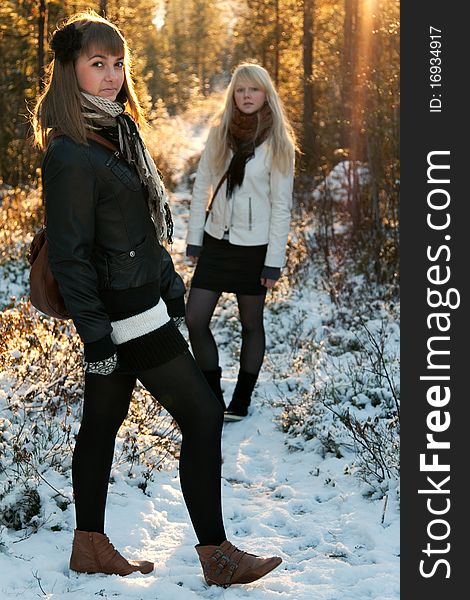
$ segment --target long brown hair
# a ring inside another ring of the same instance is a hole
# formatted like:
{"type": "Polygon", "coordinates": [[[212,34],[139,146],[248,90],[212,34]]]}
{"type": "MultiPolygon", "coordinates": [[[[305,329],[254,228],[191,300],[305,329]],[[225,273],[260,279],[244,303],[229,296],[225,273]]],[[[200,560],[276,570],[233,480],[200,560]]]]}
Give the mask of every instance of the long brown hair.
{"type": "MultiPolygon", "coordinates": [[[[75,71],[75,61],[63,62],[55,58],[47,67],[45,89],[37,101],[32,117],[32,122],[35,143],[42,149],[46,148],[50,131],[56,128],[73,139],[78,143],[87,144],[85,121],[82,113],[81,94],[75,71]]],[[[126,104],[126,109],[139,125],[144,125],[145,121],[142,110],[138,101],[131,75],[131,61],[128,45],[122,33],[114,24],[91,10],[74,14],[64,22],[61,28],[74,23],[76,29],[82,33],[81,54],[93,50],[117,56],[122,54],[124,58],[124,80],[123,85],[117,96],[116,101],[126,104]]]]}

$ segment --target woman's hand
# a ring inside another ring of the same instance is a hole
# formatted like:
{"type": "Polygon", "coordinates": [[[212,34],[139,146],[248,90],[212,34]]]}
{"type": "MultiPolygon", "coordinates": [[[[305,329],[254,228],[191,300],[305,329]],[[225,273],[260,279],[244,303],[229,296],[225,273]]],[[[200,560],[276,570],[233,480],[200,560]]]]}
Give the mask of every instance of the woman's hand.
{"type": "Polygon", "coordinates": [[[266,278],[261,278],[261,285],[262,285],[269,289],[273,288],[276,283],[277,280],[266,278]]]}
{"type": "Polygon", "coordinates": [[[199,258],[198,256],[194,256],[190,255],[189,257],[188,255],[189,262],[190,260],[191,265],[195,266],[197,263],[199,258]]]}

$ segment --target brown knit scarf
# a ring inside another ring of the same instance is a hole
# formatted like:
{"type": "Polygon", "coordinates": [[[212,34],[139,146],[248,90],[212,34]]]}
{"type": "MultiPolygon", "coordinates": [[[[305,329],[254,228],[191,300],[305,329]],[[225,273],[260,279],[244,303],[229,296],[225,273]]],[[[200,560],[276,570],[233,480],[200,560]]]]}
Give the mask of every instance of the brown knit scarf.
{"type": "Polygon", "coordinates": [[[230,124],[227,138],[229,146],[234,153],[227,171],[227,199],[231,196],[236,187],[241,187],[244,179],[246,163],[254,156],[256,147],[263,143],[267,138],[271,131],[273,120],[271,108],[266,101],[260,109],[254,113],[250,114],[246,114],[242,112],[234,105],[232,119],[230,124]]]}

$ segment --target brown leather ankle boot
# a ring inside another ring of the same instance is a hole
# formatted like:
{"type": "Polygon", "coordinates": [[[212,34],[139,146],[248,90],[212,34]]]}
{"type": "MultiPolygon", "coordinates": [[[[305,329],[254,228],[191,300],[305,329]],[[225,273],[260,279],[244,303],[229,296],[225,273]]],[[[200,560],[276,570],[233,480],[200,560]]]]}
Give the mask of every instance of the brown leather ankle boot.
{"type": "Polygon", "coordinates": [[[114,574],[124,576],[139,571],[145,575],[153,571],[154,563],[146,561],[127,561],[113,546],[106,535],[100,533],[75,530],[71,557],[70,560],[70,569],[78,572],[87,573],[95,573],[114,574]]]}
{"type": "Polygon", "coordinates": [[[226,588],[234,584],[244,584],[252,582],[264,576],[278,566],[283,560],[279,557],[262,558],[237,549],[233,544],[226,540],[219,546],[209,545],[203,546],[197,545],[196,547],[202,567],[205,579],[208,585],[217,585],[226,588]]]}

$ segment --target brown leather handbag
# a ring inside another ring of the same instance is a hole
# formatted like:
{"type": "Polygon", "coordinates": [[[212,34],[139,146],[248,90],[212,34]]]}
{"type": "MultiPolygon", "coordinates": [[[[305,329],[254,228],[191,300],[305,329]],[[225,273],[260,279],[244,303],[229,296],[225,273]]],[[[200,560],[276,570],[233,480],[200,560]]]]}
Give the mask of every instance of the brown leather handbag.
{"type": "MultiPolygon", "coordinates": [[[[48,244],[46,234],[46,228],[42,227],[35,235],[31,243],[28,255],[28,260],[31,266],[29,279],[30,287],[30,299],[31,303],[34,307],[45,315],[64,320],[71,318],[65,306],[65,304],[57,283],[51,271],[48,256],[48,244]]],[[[118,151],[117,147],[106,139],[91,131],[87,133],[87,137],[96,141],[114,152],[118,151]]],[[[61,134],[58,132],[52,135],[56,137],[61,134]]]]}
{"type": "Polygon", "coordinates": [[[29,281],[30,281],[30,300],[32,305],[41,312],[49,316],[59,319],[69,319],[70,317],[65,307],[65,303],[59,290],[58,285],[51,271],[48,258],[48,246],[45,226],[37,232],[32,241],[28,255],[28,260],[31,266],[29,281]]]}

